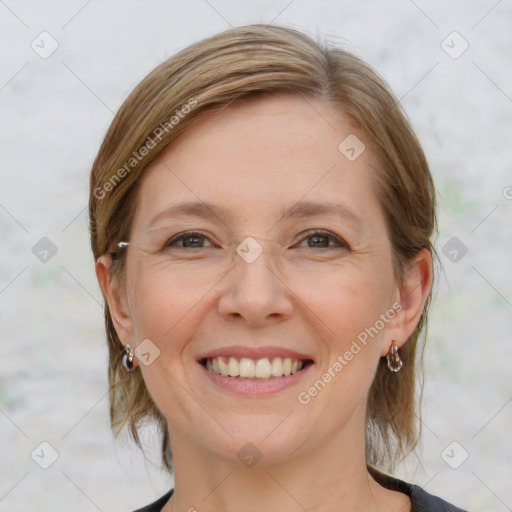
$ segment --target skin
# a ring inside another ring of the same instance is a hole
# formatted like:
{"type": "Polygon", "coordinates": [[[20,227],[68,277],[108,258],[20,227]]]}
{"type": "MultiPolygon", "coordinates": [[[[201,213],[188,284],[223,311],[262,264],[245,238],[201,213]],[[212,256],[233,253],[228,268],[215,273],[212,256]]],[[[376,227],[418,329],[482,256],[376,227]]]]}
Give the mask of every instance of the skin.
{"type": "Polygon", "coordinates": [[[416,327],[431,286],[432,257],[426,249],[416,256],[400,287],[394,276],[385,220],[369,171],[373,159],[368,149],[352,163],[337,149],[341,141],[355,130],[323,100],[307,100],[291,95],[277,95],[229,106],[219,114],[203,119],[175,143],[146,173],[141,184],[130,242],[138,244],[128,249],[125,287],[108,277],[109,259],[105,256],[98,259],[95,269],[121,341],[134,347],[149,338],[161,352],[151,365],[139,365],[149,391],[168,422],[175,464],[175,494],[163,510],[236,511],[240,510],[319,511],[410,511],[410,501],[407,495],[380,487],[367,473],[364,449],[364,429],[367,394],[380,358],[387,354],[393,340],[400,349],[416,327]],[[218,387],[208,380],[196,359],[210,349],[235,345],[285,347],[310,355],[315,362],[296,385],[268,396],[239,396],[218,387]],[[366,327],[372,326],[395,302],[403,307],[306,406],[298,402],[297,395],[318,380],[366,327]],[[362,219],[359,226],[336,214],[281,220],[282,215],[299,200],[342,203],[362,219]],[[188,216],[161,220],[148,231],[152,217],[178,201],[199,200],[225,207],[226,212],[203,220],[188,216]],[[206,247],[195,249],[169,249],[156,253],[170,236],[190,229],[206,233],[206,247]],[[250,235],[262,245],[263,252],[252,264],[233,254],[236,245],[250,235]],[[350,249],[330,238],[330,248],[311,247],[306,230],[324,230],[345,240],[350,249]],[[249,441],[255,445],[263,457],[251,468],[240,463],[236,453],[249,441]]]}

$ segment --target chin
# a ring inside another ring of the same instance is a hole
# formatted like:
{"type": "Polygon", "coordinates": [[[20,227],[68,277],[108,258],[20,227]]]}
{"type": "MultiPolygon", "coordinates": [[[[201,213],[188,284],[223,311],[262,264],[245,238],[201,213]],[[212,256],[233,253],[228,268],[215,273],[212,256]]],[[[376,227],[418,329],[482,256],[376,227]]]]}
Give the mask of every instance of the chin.
{"type": "Polygon", "coordinates": [[[278,414],[274,415],[267,415],[262,418],[255,415],[244,418],[244,423],[235,421],[225,424],[226,429],[231,432],[237,432],[232,438],[227,435],[215,445],[216,449],[212,451],[217,455],[230,463],[241,464],[251,468],[257,464],[260,468],[284,463],[297,453],[306,442],[308,437],[303,429],[286,428],[283,421],[286,415],[278,414]],[[259,428],[254,427],[259,424],[259,428]]]}

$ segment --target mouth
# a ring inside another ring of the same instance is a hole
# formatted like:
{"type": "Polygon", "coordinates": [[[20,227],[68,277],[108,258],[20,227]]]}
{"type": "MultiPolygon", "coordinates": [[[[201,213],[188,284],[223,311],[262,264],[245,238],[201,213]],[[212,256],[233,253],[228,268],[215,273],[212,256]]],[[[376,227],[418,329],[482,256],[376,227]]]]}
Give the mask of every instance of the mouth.
{"type": "Polygon", "coordinates": [[[294,357],[273,357],[269,356],[256,358],[228,356],[224,356],[208,357],[202,358],[200,362],[206,370],[220,376],[239,380],[260,381],[265,381],[286,378],[305,370],[310,365],[314,362],[310,359],[305,359],[294,357]]]}

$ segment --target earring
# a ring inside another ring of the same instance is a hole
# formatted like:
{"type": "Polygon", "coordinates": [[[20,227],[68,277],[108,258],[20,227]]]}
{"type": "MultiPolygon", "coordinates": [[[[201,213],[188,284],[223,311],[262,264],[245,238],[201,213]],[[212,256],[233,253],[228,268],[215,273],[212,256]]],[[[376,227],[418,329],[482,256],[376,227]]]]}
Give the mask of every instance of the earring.
{"type": "Polygon", "coordinates": [[[400,357],[398,353],[398,349],[394,342],[392,342],[390,349],[386,357],[387,359],[387,364],[390,371],[394,372],[398,372],[403,366],[403,362],[400,357]]]}
{"type": "Polygon", "coordinates": [[[134,356],[135,358],[134,352],[128,344],[124,346],[124,353],[122,357],[122,364],[126,371],[130,373],[134,371],[135,369],[134,360],[134,356]]]}

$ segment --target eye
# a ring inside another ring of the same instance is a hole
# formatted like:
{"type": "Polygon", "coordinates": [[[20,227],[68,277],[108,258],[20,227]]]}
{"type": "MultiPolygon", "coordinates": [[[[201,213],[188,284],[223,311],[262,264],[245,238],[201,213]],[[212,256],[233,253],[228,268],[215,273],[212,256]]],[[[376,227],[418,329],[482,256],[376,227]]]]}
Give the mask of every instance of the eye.
{"type": "Polygon", "coordinates": [[[183,233],[177,235],[168,240],[165,245],[165,248],[176,248],[180,249],[185,248],[195,248],[212,247],[214,246],[209,240],[207,236],[199,232],[190,231],[183,233]]]}
{"type": "MultiPolygon", "coordinates": [[[[304,248],[330,249],[341,248],[349,249],[348,245],[344,240],[330,232],[316,231],[309,231],[297,246],[304,248]],[[308,246],[303,246],[305,242],[308,246]]],[[[174,236],[166,242],[164,248],[187,249],[191,249],[213,247],[219,247],[213,244],[205,234],[194,231],[189,231],[174,236]]]]}
{"type": "Polygon", "coordinates": [[[314,248],[327,249],[342,248],[349,249],[348,244],[342,239],[336,235],[328,232],[316,231],[307,232],[307,236],[304,237],[299,245],[301,247],[305,247],[302,245],[305,241],[307,244],[307,248],[314,248]]]}

